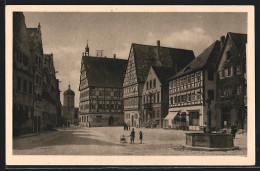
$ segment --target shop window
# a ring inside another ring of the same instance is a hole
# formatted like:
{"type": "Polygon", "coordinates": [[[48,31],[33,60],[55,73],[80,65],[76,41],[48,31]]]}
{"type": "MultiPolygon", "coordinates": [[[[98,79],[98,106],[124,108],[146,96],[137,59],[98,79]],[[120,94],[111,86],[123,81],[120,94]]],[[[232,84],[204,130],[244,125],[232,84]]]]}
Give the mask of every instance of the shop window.
{"type": "Polygon", "coordinates": [[[190,112],[189,115],[189,125],[194,126],[199,126],[199,112],[190,112]]]}

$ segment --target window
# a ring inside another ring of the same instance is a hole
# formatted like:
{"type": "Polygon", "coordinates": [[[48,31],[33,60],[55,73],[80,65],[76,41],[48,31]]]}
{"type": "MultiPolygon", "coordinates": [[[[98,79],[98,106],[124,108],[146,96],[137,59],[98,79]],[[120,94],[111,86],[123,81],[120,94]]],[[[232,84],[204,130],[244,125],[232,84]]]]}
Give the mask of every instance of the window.
{"type": "Polygon", "coordinates": [[[23,89],[24,92],[27,93],[27,80],[24,80],[23,89]]]}
{"type": "Polygon", "coordinates": [[[108,91],[106,91],[106,96],[110,96],[112,94],[108,91]]]}
{"type": "Polygon", "coordinates": [[[150,88],[152,88],[152,80],[150,80],[150,88]]]}
{"type": "Polygon", "coordinates": [[[101,123],[102,121],[102,116],[96,116],[96,119],[97,123],[101,123]]]}
{"type": "Polygon", "coordinates": [[[208,98],[212,100],[214,100],[214,90],[208,90],[208,98]]]}
{"type": "Polygon", "coordinates": [[[191,101],[191,94],[188,94],[188,101],[191,101]]]}
{"type": "Polygon", "coordinates": [[[242,85],[241,84],[237,86],[236,87],[236,94],[239,95],[241,94],[242,90],[242,85]]]}
{"type": "Polygon", "coordinates": [[[191,82],[194,83],[194,75],[192,74],[191,78],[191,82]]]}
{"type": "Polygon", "coordinates": [[[146,89],[148,89],[148,80],[146,83],[146,89]]]}
{"type": "Polygon", "coordinates": [[[28,65],[28,61],[27,56],[24,55],[23,58],[23,62],[26,67],[28,65]]]}
{"type": "Polygon", "coordinates": [[[145,104],[145,96],[143,96],[143,101],[145,104]]]}
{"type": "Polygon", "coordinates": [[[187,77],[188,84],[190,84],[191,80],[190,76],[187,77]]]}
{"type": "Polygon", "coordinates": [[[174,99],[174,103],[177,103],[177,96],[175,96],[174,99]]]}
{"type": "Polygon", "coordinates": [[[227,71],[228,69],[228,76],[231,76],[231,67],[228,67],[227,71]]]}
{"type": "Polygon", "coordinates": [[[170,98],[171,104],[173,104],[173,97],[170,98]]]}
{"type": "Polygon", "coordinates": [[[229,60],[231,59],[231,55],[230,51],[227,51],[226,55],[226,59],[229,60]]]}
{"type": "Polygon", "coordinates": [[[191,96],[191,100],[194,101],[195,99],[195,93],[192,93],[191,96]]]}
{"type": "Polygon", "coordinates": [[[19,77],[17,77],[17,91],[20,91],[21,89],[21,78],[19,77]]]}
{"type": "Polygon", "coordinates": [[[213,70],[208,70],[208,80],[214,81],[212,80],[214,80],[214,74],[213,70]]]}
{"type": "Polygon", "coordinates": [[[30,80],[29,85],[29,93],[32,94],[32,82],[30,80]]]}
{"type": "Polygon", "coordinates": [[[157,103],[161,102],[160,101],[160,97],[158,96],[160,96],[158,92],[157,94],[157,103]]]}
{"type": "Polygon", "coordinates": [[[225,70],[223,70],[221,71],[222,75],[221,73],[222,77],[225,77],[225,70]]]}
{"type": "Polygon", "coordinates": [[[236,66],[236,74],[241,74],[241,67],[240,66],[236,66]]]}
{"type": "Polygon", "coordinates": [[[156,79],[154,79],[153,82],[153,87],[156,88],[156,79]]]}

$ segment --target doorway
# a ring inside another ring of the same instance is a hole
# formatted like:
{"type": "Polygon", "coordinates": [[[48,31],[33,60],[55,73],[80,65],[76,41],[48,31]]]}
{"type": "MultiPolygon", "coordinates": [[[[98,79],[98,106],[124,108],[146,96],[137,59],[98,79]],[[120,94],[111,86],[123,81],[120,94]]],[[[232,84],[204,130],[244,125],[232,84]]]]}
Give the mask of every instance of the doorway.
{"type": "Polygon", "coordinates": [[[111,115],[109,118],[109,126],[115,125],[114,124],[114,119],[111,115]]]}
{"type": "Polygon", "coordinates": [[[131,115],[131,126],[134,126],[134,115],[131,115]]]}

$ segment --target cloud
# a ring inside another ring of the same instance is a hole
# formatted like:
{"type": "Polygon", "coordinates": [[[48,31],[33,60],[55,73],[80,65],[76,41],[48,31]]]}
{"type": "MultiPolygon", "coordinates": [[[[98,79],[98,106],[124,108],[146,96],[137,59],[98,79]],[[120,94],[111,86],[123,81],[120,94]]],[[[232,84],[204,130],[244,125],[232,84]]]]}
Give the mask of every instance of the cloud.
{"type": "Polygon", "coordinates": [[[173,47],[187,49],[193,50],[196,57],[198,55],[212,43],[213,43],[213,39],[201,28],[197,27],[196,28],[186,29],[179,31],[175,31],[171,33],[163,39],[161,40],[161,44],[169,47],[173,47]]]}

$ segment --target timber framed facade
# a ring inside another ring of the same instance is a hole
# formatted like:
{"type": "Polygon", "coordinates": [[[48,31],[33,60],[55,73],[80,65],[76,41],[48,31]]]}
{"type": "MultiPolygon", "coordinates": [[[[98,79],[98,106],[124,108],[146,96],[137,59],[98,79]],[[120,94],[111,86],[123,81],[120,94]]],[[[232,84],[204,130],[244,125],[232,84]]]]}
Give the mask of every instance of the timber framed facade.
{"type": "Polygon", "coordinates": [[[188,63],[194,59],[193,51],[189,50],[172,48],[164,47],[160,46],[160,41],[157,41],[157,46],[144,45],[132,43],[128,59],[128,63],[124,80],[123,86],[124,112],[124,122],[128,125],[135,127],[140,127],[142,124],[142,95],[143,89],[147,75],[151,66],[172,67],[175,72],[176,72],[185,67],[188,63]]]}

